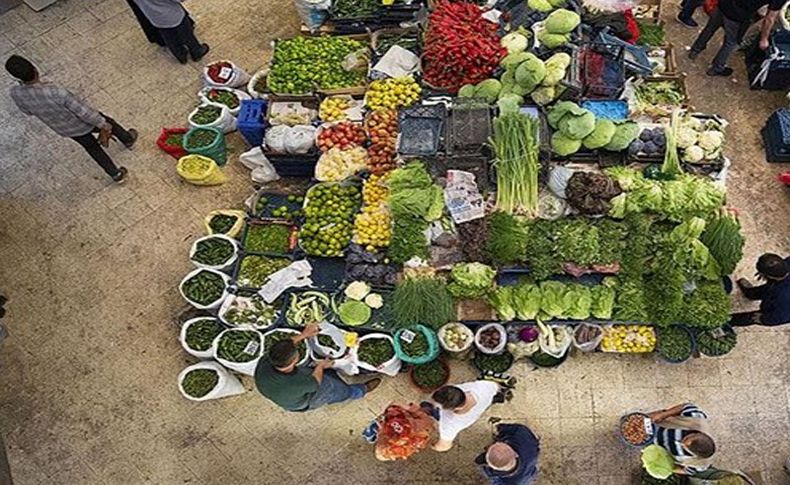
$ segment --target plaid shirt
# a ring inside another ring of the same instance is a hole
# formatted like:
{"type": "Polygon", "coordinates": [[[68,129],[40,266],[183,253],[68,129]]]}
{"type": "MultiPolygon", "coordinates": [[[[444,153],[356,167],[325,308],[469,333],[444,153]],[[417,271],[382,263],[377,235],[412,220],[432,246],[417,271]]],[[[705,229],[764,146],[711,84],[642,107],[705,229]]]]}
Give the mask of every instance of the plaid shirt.
{"type": "Polygon", "coordinates": [[[66,89],[52,84],[37,83],[28,85],[23,84],[12,87],[10,93],[12,99],[23,113],[37,117],[59,135],[66,137],[75,137],[84,135],[91,132],[96,128],[101,128],[106,122],[105,118],[97,111],[79,99],[66,89]]]}

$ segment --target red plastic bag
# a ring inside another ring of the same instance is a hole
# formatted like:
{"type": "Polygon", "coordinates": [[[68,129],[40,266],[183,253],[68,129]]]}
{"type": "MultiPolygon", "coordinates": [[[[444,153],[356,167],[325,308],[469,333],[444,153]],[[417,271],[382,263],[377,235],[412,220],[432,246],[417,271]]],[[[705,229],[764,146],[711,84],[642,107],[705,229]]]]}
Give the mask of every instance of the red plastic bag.
{"type": "Polygon", "coordinates": [[[186,128],[162,128],[160,135],[156,141],[157,146],[177,160],[184,156],[188,155],[188,152],[180,145],[169,145],[166,140],[170,135],[179,134],[183,135],[189,130],[186,128]]]}
{"type": "Polygon", "coordinates": [[[634,17],[631,9],[627,9],[623,11],[623,15],[626,22],[627,29],[631,35],[630,39],[626,41],[634,45],[640,36],[640,32],[639,27],[634,17]]]}
{"type": "Polygon", "coordinates": [[[718,4],[718,0],[704,0],[703,7],[704,11],[709,15],[717,8],[718,4]]]}

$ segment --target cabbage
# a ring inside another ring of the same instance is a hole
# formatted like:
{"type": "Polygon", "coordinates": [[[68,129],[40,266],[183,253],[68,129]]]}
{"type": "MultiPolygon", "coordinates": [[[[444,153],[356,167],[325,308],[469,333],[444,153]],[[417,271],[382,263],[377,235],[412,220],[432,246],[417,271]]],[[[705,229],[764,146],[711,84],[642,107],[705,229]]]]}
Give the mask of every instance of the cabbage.
{"type": "Polygon", "coordinates": [[[644,467],[648,474],[655,478],[663,480],[668,478],[673,474],[674,468],[674,460],[667,450],[660,446],[654,444],[646,447],[642,450],[641,460],[644,467]]]}
{"type": "Polygon", "coordinates": [[[631,143],[639,136],[640,129],[637,123],[630,121],[627,121],[616,124],[616,130],[611,140],[603,149],[616,152],[626,150],[631,143]]]}
{"type": "Polygon", "coordinates": [[[477,84],[474,97],[479,98],[484,98],[489,103],[493,103],[497,98],[502,87],[502,85],[498,79],[487,79],[477,84]]]}
{"type": "Polygon", "coordinates": [[[543,30],[538,33],[537,38],[539,42],[549,49],[554,49],[562,46],[566,44],[570,41],[570,34],[554,34],[549,32],[545,30],[543,30]]]}
{"type": "Polygon", "coordinates": [[[526,36],[519,32],[511,32],[503,37],[500,42],[503,47],[505,47],[508,53],[513,53],[520,52],[526,50],[528,44],[528,40],[526,36]]]}
{"type": "Polygon", "coordinates": [[[608,144],[611,140],[616,130],[615,124],[612,121],[604,119],[596,120],[594,131],[583,139],[583,145],[590,150],[598,149],[608,144]]]}
{"type": "Polygon", "coordinates": [[[547,118],[549,125],[553,128],[558,129],[560,120],[567,114],[570,113],[576,116],[580,116],[587,111],[579,106],[575,103],[570,101],[561,101],[556,104],[548,111],[547,118]]]}
{"type": "Polygon", "coordinates": [[[566,53],[556,53],[545,61],[546,75],[542,82],[543,86],[552,86],[557,84],[565,77],[567,68],[569,67],[571,60],[570,56],[566,53]]]}
{"type": "Polygon", "coordinates": [[[543,62],[533,54],[528,53],[526,58],[523,62],[519,64],[515,72],[515,79],[518,84],[531,91],[542,82],[546,74],[546,70],[543,62]]]}
{"type": "Polygon", "coordinates": [[[521,63],[528,59],[529,55],[533,55],[526,52],[518,52],[514,53],[510,53],[503,58],[500,62],[500,66],[506,69],[514,69],[521,63]]]}
{"type": "Polygon", "coordinates": [[[690,163],[694,163],[702,161],[705,156],[704,150],[700,146],[694,145],[685,149],[682,158],[684,162],[690,163]]]}
{"type": "Polygon", "coordinates": [[[539,313],[541,306],[541,292],[539,287],[534,284],[524,284],[516,287],[513,293],[513,305],[517,315],[520,320],[533,320],[539,313]]]}
{"type": "Polygon", "coordinates": [[[485,295],[493,285],[496,272],[493,268],[482,263],[476,262],[470,263],[460,263],[455,265],[451,271],[451,282],[447,287],[448,291],[456,298],[477,298],[485,295]]]}
{"type": "Polygon", "coordinates": [[[530,9],[540,12],[544,13],[552,11],[554,8],[551,3],[547,0],[528,0],[527,5],[530,9]]]}
{"type": "Polygon", "coordinates": [[[566,4],[566,0],[548,0],[552,7],[557,8],[564,6],[566,4]]]}
{"type": "Polygon", "coordinates": [[[562,69],[566,69],[570,66],[571,62],[571,56],[564,52],[558,52],[549,57],[545,62],[547,68],[552,67],[558,67],[562,69]]]}
{"type": "MultiPolygon", "coordinates": [[[[501,78],[502,90],[509,89],[513,87],[516,83],[515,78],[515,68],[511,69],[507,69],[501,78]]],[[[510,92],[512,91],[507,91],[510,92]]]]}
{"type": "Polygon", "coordinates": [[[551,142],[551,147],[553,152],[560,156],[566,156],[575,153],[580,149],[582,144],[581,140],[569,138],[559,131],[552,133],[551,142]]]}
{"type": "Polygon", "coordinates": [[[551,34],[567,34],[573,31],[581,22],[580,16],[575,12],[565,9],[559,9],[549,14],[545,21],[544,25],[547,32],[551,34]]]}
{"type": "Polygon", "coordinates": [[[595,128],[596,122],[594,114],[586,109],[583,114],[578,116],[571,114],[567,114],[559,121],[558,128],[565,136],[572,139],[581,140],[593,132],[595,128]]]}
{"type": "Polygon", "coordinates": [[[583,320],[589,318],[590,314],[590,310],[592,303],[592,295],[589,288],[580,284],[570,284],[567,289],[563,299],[567,304],[564,314],[566,318],[577,320],[583,320]]]}
{"type": "Polygon", "coordinates": [[[498,287],[489,298],[489,303],[496,311],[500,319],[504,321],[511,321],[515,319],[516,313],[513,304],[514,288],[510,286],[498,287]]]}
{"type": "Polygon", "coordinates": [[[476,90],[476,86],[471,84],[468,84],[461,87],[458,92],[458,97],[463,97],[470,98],[474,96],[476,90]]]}
{"type": "Polygon", "coordinates": [[[372,313],[371,308],[363,302],[354,300],[348,300],[339,305],[337,313],[343,323],[350,326],[357,326],[365,324],[370,320],[372,313]]]}
{"type": "Polygon", "coordinates": [[[516,113],[519,111],[519,107],[523,104],[524,100],[522,96],[516,94],[510,93],[503,96],[500,96],[500,98],[497,102],[497,107],[498,105],[500,115],[510,113],[516,113]]]}
{"type": "Polygon", "coordinates": [[[563,283],[549,280],[540,283],[541,299],[541,311],[550,318],[556,318],[562,316],[565,312],[566,308],[563,299],[565,292],[565,286],[563,283]]]}
{"type": "Polygon", "coordinates": [[[544,106],[552,102],[557,96],[557,91],[555,86],[541,86],[536,89],[531,93],[531,97],[533,101],[539,105],[544,106]]]}

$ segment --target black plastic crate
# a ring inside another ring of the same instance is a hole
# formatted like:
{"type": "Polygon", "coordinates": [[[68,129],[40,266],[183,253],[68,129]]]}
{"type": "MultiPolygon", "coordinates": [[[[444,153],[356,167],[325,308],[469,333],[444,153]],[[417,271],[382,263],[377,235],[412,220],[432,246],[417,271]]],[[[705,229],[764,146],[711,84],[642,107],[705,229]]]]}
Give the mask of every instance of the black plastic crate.
{"type": "Polygon", "coordinates": [[[428,156],[435,155],[442,146],[443,136],[447,115],[447,108],[443,103],[426,105],[422,104],[400,110],[398,116],[400,133],[397,150],[399,154],[407,156],[428,156]]]}
{"type": "Polygon", "coordinates": [[[456,101],[450,111],[446,126],[445,145],[445,151],[449,154],[461,152],[480,152],[483,145],[487,143],[493,131],[491,107],[475,103],[466,103],[456,101]]]}

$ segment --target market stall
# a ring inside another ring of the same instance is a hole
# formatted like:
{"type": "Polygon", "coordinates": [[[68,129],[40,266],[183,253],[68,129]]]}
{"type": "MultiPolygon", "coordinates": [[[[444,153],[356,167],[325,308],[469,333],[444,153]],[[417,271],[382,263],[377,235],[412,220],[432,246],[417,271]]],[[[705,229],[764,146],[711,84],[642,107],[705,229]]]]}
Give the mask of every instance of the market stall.
{"type": "MultiPolygon", "coordinates": [[[[725,119],[694,111],[658,18],[659,4],[633,10],[594,13],[572,1],[532,1],[484,8],[472,3],[431,2],[427,19],[416,27],[377,30],[371,34],[305,36],[275,41],[271,65],[252,76],[227,60],[207,66],[200,105],[189,116],[190,130],[165,129],[158,144],[179,159],[179,173],[194,184],[222,183],[226,151],[224,137],[237,126],[252,149],[240,157],[260,185],[282,176],[310,179],[306,190],[286,191],[270,183],[252,191],[244,207],[223,208],[206,217],[207,236],[194,241],[189,256],[196,267],[179,286],[186,301],[206,315],[186,322],[180,336],[186,351],[199,358],[213,359],[234,372],[250,374],[271,343],[316,322],[323,330],[305,346],[302,361],[331,356],[345,373],[376,372],[391,375],[408,370],[416,388],[429,392],[450,378],[445,358],[465,359],[481,372],[501,376],[525,361],[536,367],[553,367],[589,352],[653,354],[668,362],[724,355],[736,345],[736,335],[727,325],[731,307],[725,284],[742,255],[743,240],[736,212],[726,207],[725,119]]],[[[209,365],[190,371],[185,395],[198,400],[234,379],[209,365]]],[[[329,18],[373,30],[393,26],[368,20],[386,8],[375,3],[361,12],[339,1],[329,9],[329,18]]]]}

